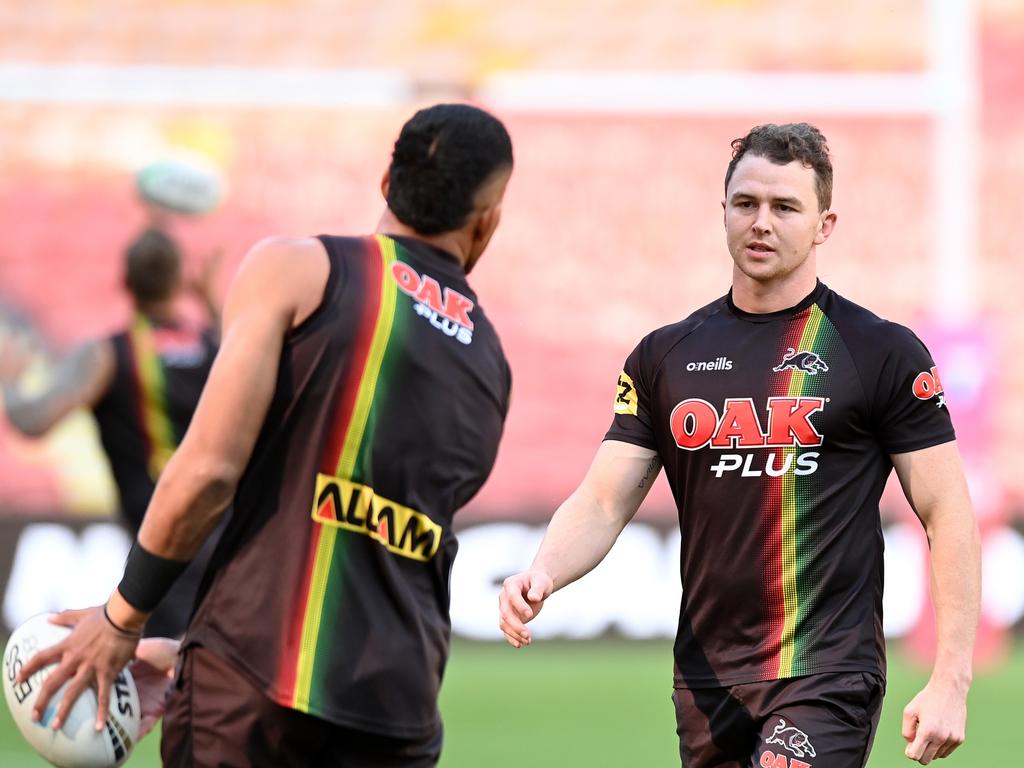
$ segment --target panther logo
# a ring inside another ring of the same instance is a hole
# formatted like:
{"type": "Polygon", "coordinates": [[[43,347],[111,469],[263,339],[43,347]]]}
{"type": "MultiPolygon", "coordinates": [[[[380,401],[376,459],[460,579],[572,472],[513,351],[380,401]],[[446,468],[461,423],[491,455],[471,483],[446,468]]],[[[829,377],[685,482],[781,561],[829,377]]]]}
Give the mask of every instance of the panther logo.
{"type": "Polygon", "coordinates": [[[816,354],[812,352],[802,351],[798,352],[791,346],[784,356],[782,363],[772,369],[775,372],[781,372],[788,369],[801,371],[809,375],[815,375],[820,372],[827,372],[829,369],[828,365],[816,354]]]}
{"type": "Polygon", "coordinates": [[[816,752],[806,733],[794,727],[787,725],[785,719],[779,718],[779,723],[775,728],[772,735],[766,739],[766,744],[777,744],[783,747],[802,759],[805,755],[816,756],[816,752]]]}

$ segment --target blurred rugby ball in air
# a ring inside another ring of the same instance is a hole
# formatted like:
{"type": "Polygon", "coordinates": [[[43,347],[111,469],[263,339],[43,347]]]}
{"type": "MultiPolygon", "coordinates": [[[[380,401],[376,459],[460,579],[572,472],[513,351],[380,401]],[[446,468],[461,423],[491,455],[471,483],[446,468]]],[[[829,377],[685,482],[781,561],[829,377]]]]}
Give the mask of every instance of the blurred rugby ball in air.
{"type": "Polygon", "coordinates": [[[111,768],[122,765],[128,758],[138,739],[141,712],[137,688],[129,670],[124,669],[111,689],[109,712],[104,730],[97,734],[94,727],[98,702],[94,690],[88,689],[75,703],[61,728],[55,731],[49,726],[68,684],[64,685],[50,701],[40,721],[32,721],[32,710],[43,682],[53,667],[44,668],[19,686],[15,681],[20,669],[38,651],[61,641],[72,630],[48,623],[49,615],[39,615],[30,619],[14,630],[6,646],[3,658],[3,679],[4,695],[13,718],[23,736],[42,757],[60,768],[111,768]]]}
{"type": "Polygon", "coordinates": [[[190,215],[208,213],[217,207],[221,201],[223,190],[221,178],[216,170],[197,159],[174,158],[162,160],[148,164],[136,173],[136,188],[143,200],[153,205],[176,213],[190,215]]]}

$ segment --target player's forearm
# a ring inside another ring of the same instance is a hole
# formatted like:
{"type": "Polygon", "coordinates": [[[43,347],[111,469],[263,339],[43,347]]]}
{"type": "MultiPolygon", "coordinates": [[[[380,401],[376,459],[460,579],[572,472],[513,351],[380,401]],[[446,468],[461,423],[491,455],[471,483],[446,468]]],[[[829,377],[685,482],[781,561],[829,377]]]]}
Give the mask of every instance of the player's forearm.
{"type": "Polygon", "coordinates": [[[44,389],[27,394],[14,382],[3,382],[4,409],[8,420],[21,434],[32,437],[41,437],[77,407],[89,405],[98,400],[109,384],[113,371],[113,354],[104,342],[90,342],[77,349],[60,362],[52,372],[48,384],[44,389]]]}
{"type": "Polygon", "coordinates": [[[49,394],[33,397],[24,395],[14,386],[4,386],[3,395],[5,413],[8,421],[17,431],[28,437],[41,437],[71,408],[62,408],[49,394]]]}
{"type": "Polygon", "coordinates": [[[179,450],[170,461],[162,474],[147,511],[139,535],[139,541],[149,552],[171,560],[191,560],[229,505],[234,495],[240,473],[231,463],[219,461],[215,458],[184,454],[179,450]]]}
{"type": "Polygon", "coordinates": [[[556,591],[590,572],[607,554],[632,515],[620,510],[608,509],[581,487],[563,503],[552,518],[531,568],[545,572],[551,577],[556,591]]]}
{"type": "Polygon", "coordinates": [[[937,631],[937,654],[932,677],[950,682],[966,691],[972,679],[972,657],[980,609],[981,556],[979,532],[969,505],[965,510],[936,514],[927,529],[931,553],[932,589],[937,631]]]}
{"type": "Polygon", "coordinates": [[[229,328],[185,437],[161,475],[139,533],[139,543],[154,555],[173,560],[184,560],[192,558],[232,500],[242,474],[249,462],[275,389],[277,368],[287,323],[280,314],[266,316],[249,304],[250,317],[236,318],[234,329],[229,328]]]}
{"type": "Polygon", "coordinates": [[[225,470],[213,471],[216,464],[200,460],[186,450],[175,454],[164,470],[143,521],[138,538],[141,550],[130,553],[125,577],[109,599],[106,607],[108,619],[124,631],[141,632],[150,612],[189,560],[193,558],[231,501],[237,480],[237,473],[225,470]],[[145,594],[139,593],[140,583],[138,572],[130,579],[132,558],[140,555],[149,560],[164,561],[173,571],[165,576],[161,567],[141,580],[145,594]]]}

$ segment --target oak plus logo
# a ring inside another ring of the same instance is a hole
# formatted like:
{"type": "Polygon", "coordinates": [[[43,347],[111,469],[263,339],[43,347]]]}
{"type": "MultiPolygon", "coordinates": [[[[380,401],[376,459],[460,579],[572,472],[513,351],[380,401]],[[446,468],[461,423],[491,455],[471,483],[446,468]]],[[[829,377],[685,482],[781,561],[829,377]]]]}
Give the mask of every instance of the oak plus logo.
{"type": "Polygon", "coordinates": [[[157,327],[152,329],[153,343],[162,362],[167,366],[175,368],[195,368],[202,364],[207,357],[207,351],[199,331],[191,328],[175,328],[157,327]]]}
{"type": "Polygon", "coordinates": [[[473,301],[454,290],[447,287],[442,288],[436,279],[428,275],[421,275],[409,265],[400,261],[395,261],[390,268],[400,290],[415,300],[414,310],[419,316],[428,320],[432,326],[447,335],[466,345],[471,344],[474,325],[469,313],[474,309],[473,301]]]}
{"type": "Polygon", "coordinates": [[[946,406],[943,386],[940,379],[937,366],[933,366],[930,371],[925,371],[918,374],[914,381],[912,390],[915,397],[921,400],[926,401],[935,398],[938,407],[946,406]]]}
{"type": "Polygon", "coordinates": [[[692,397],[677,404],[670,415],[670,429],[678,448],[694,452],[705,448],[726,451],[748,450],[743,453],[722,453],[710,470],[719,478],[738,469],[743,477],[778,477],[791,472],[798,476],[813,474],[817,470],[819,453],[815,451],[798,453],[795,449],[820,447],[824,439],[811,420],[812,416],[824,410],[826,399],[819,397],[779,397],[768,398],[764,423],[759,415],[751,398],[729,398],[725,399],[722,414],[710,402],[692,397]],[[763,467],[754,465],[755,455],[751,449],[783,449],[770,451],[765,458],[763,467]]]}

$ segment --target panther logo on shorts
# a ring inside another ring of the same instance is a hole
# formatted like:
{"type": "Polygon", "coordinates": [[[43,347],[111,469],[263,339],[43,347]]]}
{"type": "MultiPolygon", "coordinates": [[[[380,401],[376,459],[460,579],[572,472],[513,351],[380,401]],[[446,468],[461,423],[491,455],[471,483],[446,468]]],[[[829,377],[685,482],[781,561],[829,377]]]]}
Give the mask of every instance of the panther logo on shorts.
{"type": "Polygon", "coordinates": [[[766,739],[766,744],[776,744],[780,745],[798,757],[803,757],[807,754],[813,757],[817,754],[806,733],[794,727],[787,725],[785,719],[779,718],[779,723],[775,728],[771,736],[766,739]]]}

